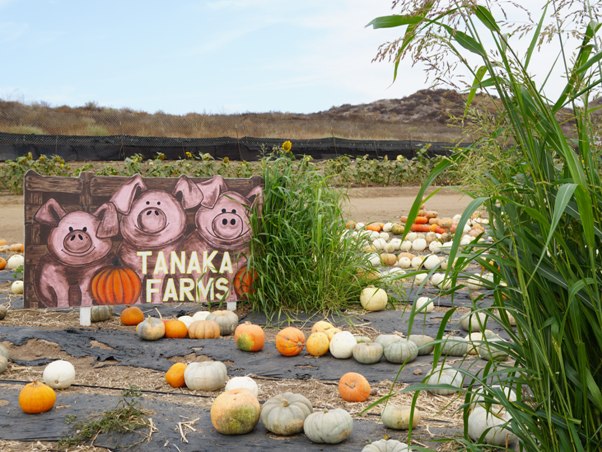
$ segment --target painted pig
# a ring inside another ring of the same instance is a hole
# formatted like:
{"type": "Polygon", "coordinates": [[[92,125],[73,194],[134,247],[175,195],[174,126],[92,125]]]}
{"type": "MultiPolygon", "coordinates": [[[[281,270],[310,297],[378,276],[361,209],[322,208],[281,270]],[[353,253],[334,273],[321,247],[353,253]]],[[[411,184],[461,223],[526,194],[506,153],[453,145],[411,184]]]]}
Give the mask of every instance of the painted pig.
{"type": "Polygon", "coordinates": [[[177,278],[177,275],[169,275],[164,272],[153,273],[159,256],[164,256],[166,260],[166,265],[169,269],[169,257],[171,252],[180,250],[186,226],[186,214],[180,202],[171,194],[162,190],[148,189],[141,177],[136,175],[118,189],[110,200],[119,214],[119,226],[123,241],[118,252],[119,256],[123,263],[134,269],[142,280],[142,300],[157,302],[162,302],[163,287],[167,277],[177,278]],[[157,289],[151,296],[147,297],[147,281],[147,279],[160,280],[157,289]],[[145,253],[144,260],[139,253],[145,253]]]}
{"type": "Polygon", "coordinates": [[[112,204],[103,204],[92,214],[81,211],[67,213],[55,199],[51,198],[34,214],[34,221],[52,227],[47,242],[48,254],[41,258],[34,280],[34,288],[41,303],[48,307],[66,307],[71,305],[92,306],[92,297],[89,288],[91,279],[99,269],[111,263],[112,237],[118,233],[117,214],[112,204]]]}
{"type": "Polygon", "coordinates": [[[258,186],[253,188],[245,195],[229,190],[222,176],[217,176],[200,183],[195,183],[183,175],[176,184],[175,193],[181,195],[184,208],[198,208],[195,214],[195,229],[185,240],[187,250],[195,251],[201,256],[207,256],[206,262],[212,266],[213,270],[193,275],[195,279],[202,278],[199,287],[202,293],[205,288],[205,294],[202,298],[210,298],[208,286],[214,283],[213,294],[218,301],[234,301],[238,298],[232,286],[232,280],[238,269],[246,264],[246,254],[251,234],[248,215],[250,206],[261,199],[262,188],[258,186]],[[227,278],[227,282],[220,278],[220,273],[227,278]]]}

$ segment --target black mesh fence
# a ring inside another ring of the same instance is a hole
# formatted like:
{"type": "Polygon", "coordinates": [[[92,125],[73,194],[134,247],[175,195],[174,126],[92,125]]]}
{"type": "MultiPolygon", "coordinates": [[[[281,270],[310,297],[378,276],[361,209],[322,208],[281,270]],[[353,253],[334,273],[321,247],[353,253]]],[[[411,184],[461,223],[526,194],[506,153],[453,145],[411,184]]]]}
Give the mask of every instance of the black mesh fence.
{"type": "MultiPolygon", "coordinates": [[[[217,159],[227,157],[232,160],[254,161],[261,157],[262,153],[281,145],[285,139],[244,137],[240,138],[223,137],[215,138],[178,138],[130,136],[124,135],[98,136],[38,135],[0,133],[0,161],[12,160],[30,152],[35,159],[41,155],[58,155],[67,161],[117,161],[138,153],[145,158],[153,158],[160,152],[172,160],[184,158],[187,152],[194,154],[207,153],[217,159]]],[[[405,158],[412,158],[418,150],[427,147],[430,155],[447,154],[455,145],[450,143],[415,141],[383,140],[352,140],[333,137],[331,138],[294,140],[292,151],[297,155],[309,155],[316,159],[328,159],[343,155],[356,156],[367,155],[372,158],[387,158],[392,159],[402,154],[405,158]]]]}

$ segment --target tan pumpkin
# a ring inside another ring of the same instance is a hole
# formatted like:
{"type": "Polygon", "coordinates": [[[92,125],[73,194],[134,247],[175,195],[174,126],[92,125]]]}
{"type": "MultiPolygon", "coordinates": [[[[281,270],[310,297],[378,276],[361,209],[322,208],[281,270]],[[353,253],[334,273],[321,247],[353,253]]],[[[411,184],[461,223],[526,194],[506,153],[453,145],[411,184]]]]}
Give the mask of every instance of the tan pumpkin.
{"type": "Polygon", "coordinates": [[[308,338],[306,344],[306,348],[308,353],[313,356],[317,357],[325,355],[329,350],[329,343],[330,343],[327,333],[318,331],[311,334],[308,338]]]}
{"type": "Polygon", "coordinates": [[[253,430],[259,421],[261,408],[257,399],[248,389],[233,389],[235,390],[226,391],[219,395],[214,401],[211,407],[210,414],[212,424],[219,433],[226,435],[237,435],[249,433],[253,430]]]}
{"type": "Polygon", "coordinates": [[[20,391],[18,400],[20,408],[27,414],[37,414],[49,411],[53,408],[56,401],[56,393],[51,387],[43,383],[35,381],[24,386],[20,391]]]}
{"type": "Polygon", "coordinates": [[[324,332],[335,327],[330,322],[323,320],[320,321],[316,322],[312,327],[311,331],[312,333],[319,332],[324,332]]]}
{"type": "Polygon", "coordinates": [[[195,339],[214,339],[220,337],[220,328],[216,321],[208,320],[198,320],[191,323],[188,329],[188,337],[195,339]]]}
{"type": "Polygon", "coordinates": [[[165,326],[163,321],[159,319],[151,317],[150,316],[136,326],[136,332],[139,337],[144,340],[152,341],[160,339],[164,337],[165,333],[165,326]]]}

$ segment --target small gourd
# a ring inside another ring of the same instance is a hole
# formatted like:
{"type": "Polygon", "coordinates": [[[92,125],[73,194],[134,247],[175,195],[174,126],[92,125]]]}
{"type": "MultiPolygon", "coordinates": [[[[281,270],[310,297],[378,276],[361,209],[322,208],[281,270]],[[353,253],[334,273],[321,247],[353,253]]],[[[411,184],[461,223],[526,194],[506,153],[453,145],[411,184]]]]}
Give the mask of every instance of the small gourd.
{"type": "Polygon", "coordinates": [[[360,302],[362,306],[365,310],[372,311],[381,311],[385,309],[387,305],[388,301],[388,297],[386,291],[380,288],[376,288],[373,286],[368,286],[361,291],[360,298],[360,302]]]}
{"type": "Polygon", "coordinates": [[[63,360],[57,360],[48,364],[43,371],[43,382],[54,389],[65,389],[70,387],[74,381],[76,374],[74,366],[70,362],[63,360]]]}
{"type": "Polygon", "coordinates": [[[353,353],[353,349],[356,344],[357,346],[357,340],[351,332],[346,331],[342,331],[334,335],[330,342],[329,347],[330,352],[332,356],[338,359],[347,359],[351,357],[353,353]]]}
{"type": "Polygon", "coordinates": [[[406,339],[401,340],[390,344],[384,348],[384,356],[387,361],[398,364],[414,361],[418,355],[418,348],[416,344],[406,339]]]}
{"type": "Polygon", "coordinates": [[[220,328],[220,334],[223,336],[232,335],[239,321],[238,316],[234,312],[226,310],[219,310],[211,313],[207,318],[207,320],[213,320],[217,322],[220,328]]]}
{"type": "MultiPolygon", "coordinates": [[[[392,266],[396,264],[397,262],[397,256],[394,254],[386,252],[387,253],[383,253],[380,255],[381,263],[384,266],[392,266]]],[[[385,246],[388,247],[388,244],[385,246]]]]}
{"type": "Polygon", "coordinates": [[[354,346],[352,350],[352,354],[354,359],[358,362],[362,364],[372,364],[376,363],[380,361],[383,355],[384,348],[380,343],[376,342],[367,342],[365,343],[359,343],[354,346]]]}
{"type": "Polygon", "coordinates": [[[431,270],[435,268],[440,265],[441,260],[437,255],[433,254],[429,255],[423,262],[424,269],[431,270]]]}
{"type": "Polygon", "coordinates": [[[429,297],[423,296],[416,298],[414,305],[415,303],[415,308],[416,312],[423,313],[428,313],[433,311],[434,309],[434,304],[433,300],[429,297]]]}
{"type": "Polygon", "coordinates": [[[24,292],[24,284],[22,280],[16,280],[12,282],[10,289],[11,293],[16,295],[25,293],[24,292]]]}
{"type": "Polygon", "coordinates": [[[14,270],[18,268],[19,267],[24,266],[24,258],[22,254],[14,254],[8,258],[6,265],[6,269],[9,270],[14,270]]]}
{"type": "Polygon", "coordinates": [[[221,361],[205,361],[189,363],[184,373],[184,379],[187,387],[192,390],[215,391],[224,387],[227,379],[227,368],[221,361]]]}
{"type": "Polygon", "coordinates": [[[260,417],[261,421],[267,430],[277,435],[288,436],[302,432],[305,419],[314,411],[311,403],[307,398],[300,394],[287,392],[270,398],[263,405],[260,417]]]}
{"type": "MultiPolygon", "coordinates": [[[[392,403],[387,403],[381,414],[381,419],[386,427],[397,430],[405,430],[409,429],[412,410],[411,406],[404,406],[392,403]]],[[[412,418],[412,426],[413,428],[417,426],[421,419],[421,412],[417,409],[415,409],[412,418]]]]}
{"type": "Polygon", "coordinates": [[[322,444],[337,444],[345,440],[351,435],[353,428],[353,419],[349,413],[345,410],[340,408],[336,408],[323,412],[315,412],[307,416],[304,422],[304,433],[312,442],[322,444]]]}

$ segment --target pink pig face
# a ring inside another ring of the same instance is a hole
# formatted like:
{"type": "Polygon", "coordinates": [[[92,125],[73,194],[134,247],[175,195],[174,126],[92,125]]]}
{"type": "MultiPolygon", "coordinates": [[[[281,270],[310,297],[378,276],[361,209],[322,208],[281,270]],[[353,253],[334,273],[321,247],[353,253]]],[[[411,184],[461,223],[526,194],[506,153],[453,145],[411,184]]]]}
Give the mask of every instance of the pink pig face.
{"type": "Polygon", "coordinates": [[[131,206],[127,214],[122,216],[120,220],[120,231],[126,241],[142,249],[147,248],[160,247],[173,242],[181,237],[185,229],[186,215],[180,203],[170,194],[164,191],[156,190],[148,190],[143,192],[131,202],[131,206]]]}
{"type": "Polygon", "coordinates": [[[48,249],[59,261],[67,265],[74,266],[85,265],[90,264],[107,256],[111,250],[112,242],[110,238],[101,238],[97,237],[97,233],[100,223],[99,219],[90,214],[80,211],[76,211],[67,214],[62,218],[56,227],[51,230],[48,241],[48,249]]]}
{"type": "Polygon", "coordinates": [[[227,248],[232,249],[244,246],[250,238],[251,233],[247,211],[248,200],[244,197],[235,192],[227,192],[220,196],[213,208],[202,207],[198,210],[195,216],[195,222],[197,231],[209,245],[219,248],[227,248]]]}

